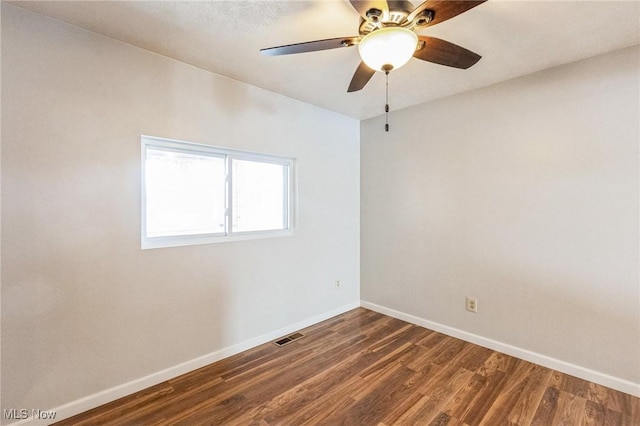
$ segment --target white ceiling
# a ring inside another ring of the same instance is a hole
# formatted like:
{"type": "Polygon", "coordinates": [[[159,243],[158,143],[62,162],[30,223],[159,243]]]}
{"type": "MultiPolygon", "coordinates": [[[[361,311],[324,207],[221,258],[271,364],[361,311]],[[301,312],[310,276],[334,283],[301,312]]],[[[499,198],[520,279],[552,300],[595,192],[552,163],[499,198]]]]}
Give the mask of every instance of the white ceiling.
{"type": "MultiPolygon", "coordinates": [[[[362,91],[346,93],[349,82],[360,60],[356,47],[276,57],[263,56],[258,52],[261,48],[321,39],[356,35],[360,17],[347,0],[286,1],[282,0],[247,1],[20,1],[11,3],[231,78],[359,119],[366,119],[383,113],[384,97],[384,75],[378,72],[362,91]]],[[[479,63],[467,70],[454,69],[413,59],[406,65],[390,74],[390,106],[395,110],[449,95],[485,86],[534,72],[640,43],[640,1],[553,1],[491,0],[450,20],[419,32],[458,44],[483,56],[479,63]]]]}

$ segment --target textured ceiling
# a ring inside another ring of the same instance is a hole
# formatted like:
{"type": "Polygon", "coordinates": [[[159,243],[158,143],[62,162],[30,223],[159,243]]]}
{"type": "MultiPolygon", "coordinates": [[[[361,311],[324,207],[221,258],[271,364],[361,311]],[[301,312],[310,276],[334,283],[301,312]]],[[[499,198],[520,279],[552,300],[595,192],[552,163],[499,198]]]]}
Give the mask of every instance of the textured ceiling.
{"type": "MultiPolygon", "coordinates": [[[[262,56],[259,52],[261,48],[327,38],[358,35],[359,16],[347,0],[299,1],[260,1],[27,1],[10,3],[90,30],[243,82],[359,119],[369,118],[383,113],[384,97],[384,75],[378,72],[362,91],[347,94],[346,90],[359,61],[357,47],[275,57],[262,56]]],[[[402,68],[390,74],[390,105],[395,110],[449,95],[485,86],[562,64],[571,62],[640,43],[640,1],[509,1],[491,0],[442,24],[422,30],[420,34],[435,36],[462,46],[483,56],[479,63],[467,70],[454,69],[413,59],[402,68]]]]}

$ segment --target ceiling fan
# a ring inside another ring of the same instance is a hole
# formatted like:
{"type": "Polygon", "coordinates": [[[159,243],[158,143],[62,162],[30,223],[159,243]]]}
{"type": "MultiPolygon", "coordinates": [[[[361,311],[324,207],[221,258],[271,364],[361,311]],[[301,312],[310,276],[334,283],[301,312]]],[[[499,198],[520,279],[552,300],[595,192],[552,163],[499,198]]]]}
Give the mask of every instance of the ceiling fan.
{"type": "Polygon", "coordinates": [[[341,37],[293,44],[261,49],[262,54],[272,56],[309,52],[338,48],[357,46],[362,60],[355,72],[347,91],[354,92],[362,89],[377,71],[388,73],[402,66],[412,57],[434,63],[462,69],[466,69],[478,62],[481,56],[464,48],[441,39],[417,34],[420,30],[440,23],[461,14],[486,1],[456,0],[427,0],[415,8],[409,1],[380,0],[350,0],[351,4],[361,17],[358,36],[341,37]]]}

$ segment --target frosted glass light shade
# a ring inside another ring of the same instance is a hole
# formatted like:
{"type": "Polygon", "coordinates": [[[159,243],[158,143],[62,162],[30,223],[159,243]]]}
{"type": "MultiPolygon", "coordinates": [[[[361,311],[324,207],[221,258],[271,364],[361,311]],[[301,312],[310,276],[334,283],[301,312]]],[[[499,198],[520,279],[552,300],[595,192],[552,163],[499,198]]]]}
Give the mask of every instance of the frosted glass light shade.
{"type": "Polygon", "coordinates": [[[383,66],[390,65],[395,69],[399,68],[405,64],[413,55],[417,46],[418,40],[417,36],[413,31],[399,27],[386,27],[374,31],[363,37],[358,46],[360,56],[367,66],[376,71],[383,71],[383,66]]]}

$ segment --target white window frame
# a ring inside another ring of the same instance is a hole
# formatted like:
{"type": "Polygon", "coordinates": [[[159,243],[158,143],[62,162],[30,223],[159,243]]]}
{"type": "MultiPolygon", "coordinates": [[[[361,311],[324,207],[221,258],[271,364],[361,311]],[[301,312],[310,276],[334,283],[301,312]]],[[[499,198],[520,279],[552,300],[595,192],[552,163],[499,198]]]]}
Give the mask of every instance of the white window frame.
{"type": "Polygon", "coordinates": [[[279,237],[290,236],[294,234],[295,173],[295,160],[291,158],[258,153],[235,150],[208,145],[143,135],[141,139],[141,248],[146,249],[204,244],[279,237]],[[147,148],[224,158],[226,166],[226,198],[225,233],[147,237],[146,226],[147,209],[146,200],[146,173],[145,164],[147,156],[147,148]],[[233,200],[231,164],[233,160],[243,160],[282,165],[287,175],[284,180],[284,190],[283,211],[285,215],[283,229],[260,231],[233,231],[233,200]]]}

